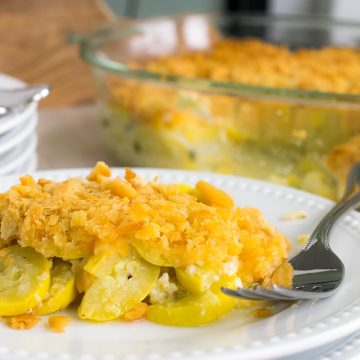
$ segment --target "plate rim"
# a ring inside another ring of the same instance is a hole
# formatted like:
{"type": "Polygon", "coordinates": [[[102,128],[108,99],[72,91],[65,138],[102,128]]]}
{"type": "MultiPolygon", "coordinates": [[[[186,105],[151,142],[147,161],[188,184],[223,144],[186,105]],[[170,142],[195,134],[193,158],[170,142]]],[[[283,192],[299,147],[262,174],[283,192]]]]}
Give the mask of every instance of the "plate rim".
{"type": "MultiPolygon", "coordinates": [[[[315,322],[296,331],[286,332],[280,336],[273,336],[261,341],[254,341],[246,345],[238,345],[204,351],[178,353],[179,359],[197,359],[201,358],[214,359],[221,355],[221,359],[226,360],[237,359],[240,353],[246,350],[246,359],[265,359],[273,357],[264,357],[263,346],[269,353],[276,351],[276,357],[293,355],[297,353],[307,351],[349,335],[360,329],[360,297],[343,309],[320,321],[315,322]],[[283,340],[287,340],[285,348],[281,344],[283,340]]],[[[219,187],[225,181],[228,188],[243,184],[253,191],[257,191],[272,188],[279,198],[290,191],[309,204],[319,199],[323,206],[330,206],[335,202],[316,195],[300,190],[281,185],[234,175],[227,175],[202,171],[195,171],[167,169],[132,167],[134,171],[150,178],[157,175],[168,175],[193,176],[194,180],[204,179],[219,187]]],[[[92,168],[65,168],[53,170],[41,170],[29,173],[36,178],[43,177],[57,177],[57,182],[62,178],[81,176],[89,173],[92,168]]],[[[355,229],[359,229],[360,214],[351,211],[345,216],[356,221],[355,229]]],[[[112,175],[117,176],[124,173],[124,167],[112,167],[112,175]]],[[[5,175],[0,178],[7,181],[17,181],[19,175],[5,175]]],[[[101,358],[90,354],[83,353],[89,360],[101,358]]],[[[163,355],[155,353],[148,356],[156,356],[160,359],[164,359],[163,355]]],[[[0,355],[6,350],[0,345],[0,355]]],[[[132,359],[141,359],[136,354],[132,359]]],[[[353,227],[349,223],[347,227],[353,227]]]]}
{"type": "Polygon", "coordinates": [[[324,351],[317,356],[318,360],[326,360],[345,359],[351,359],[355,360],[355,357],[352,356],[360,353],[360,331],[358,331],[343,339],[342,339],[341,343],[324,351]]]}

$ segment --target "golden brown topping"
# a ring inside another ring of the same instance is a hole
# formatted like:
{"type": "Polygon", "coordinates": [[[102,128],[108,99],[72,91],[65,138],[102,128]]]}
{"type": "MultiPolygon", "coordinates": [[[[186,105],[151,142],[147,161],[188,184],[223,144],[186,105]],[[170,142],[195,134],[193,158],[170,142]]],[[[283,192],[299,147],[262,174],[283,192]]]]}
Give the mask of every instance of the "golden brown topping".
{"type": "Polygon", "coordinates": [[[55,332],[64,332],[66,326],[67,326],[71,319],[69,317],[60,315],[53,315],[48,318],[48,325],[49,329],[55,332]]]}
{"type": "Polygon", "coordinates": [[[31,314],[23,314],[15,316],[7,317],[6,320],[7,323],[11,328],[19,330],[23,330],[30,329],[34,327],[38,324],[41,319],[41,318],[35,315],[30,313],[31,314]]]}
{"type": "Polygon", "coordinates": [[[125,170],[125,179],[130,182],[137,177],[136,173],[132,171],[133,170],[127,167],[125,170]]]}
{"type": "Polygon", "coordinates": [[[234,205],[233,199],[229,195],[223,191],[204,181],[200,181],[196,184],[196,188],[200,194],[201,200],[207,204],[214,206],[222,207],[227,208],[232,208],[234,205]]]}
{"type": "Polygon", "coordinates": [[[20,181],[22,185],[27,186],[35,186],[36,184],[35,180],[31,176],[27,175],[28,176],[24,176],[20,178],[20,181]]]}
{"type": "Polygon", "coordinates": [[[111,169],[103,162],[101,161],[97,163],[95,167],[89,175],[88,178],[88,180],[93,181],[100,181],[102,177],[110,177],[111,175],[111,169]]]}
{"type": "Polygon", "coordinates": [[[46,186],[45,185],[50,183],[52,182],[48,179],[40,178],[38,181],[38,185],[42,186],[46,186]]]}
{"type": "Polygon", "coordinates": [[[128,181],[124,180],[118,178],[113,180],[106,183],[106,188],[107,188],[115,195],[117,195],[123,197],[127,197],[130,199],[134,198],[138,195],[136,191],[128,181]]]}
{"type": "Polygon", "coordinates": [[[285,287],[291,287],[292,283],[293,275],[293,268],[291,264],[286,262],[285,262],[280,266],[279,266],[273,274],[271,278],[271,282],[274,284],[285,287]]]}
{"type": "Polygon", "coordinates": [[[80,227],[84,226],[87,220],[87,214],[85,211],[81,210],[77,211],[74,211],[71,216],[70,223],[70,227],[80,227]]]}
{"type": "Polygon", "coordinates": [[[145,317],[148,309],[148,305],[146,303],[140,302],[139,302],[131,308],[123,315],[123,319],[127,321],[132,321],[139,320],[145,317]]]}
{"type": "Polygon", "coordinates": [[[321,49],[302,49],[291,52],[287,47],[264,42],[257,39],[236,40],[232,39],[222,39],[215,43],[210,50],[202,52],[190,52],[178,55],[157,58],[145,64],[133,63],[128,65],[137,68],[143,67],[150,71],[162,74],[205,78],[210,80],[225,81],[280,88],[315,90],[325,92],[330,92],[360,94],[360,86],[356,80],[360,75],[360,55],[357,48],[347,48],[325,47],[321,49]]]}
{"type": "Polygon", "coordinates": [[[239,276],[245,286],[255,282],[259,282],[272,274],[275,270],[287,257],[287,253],[289,249],[289,243],[286,238],[272,227],[268,225],[258,209],[249,208],[237,209],[237,218],[239,235],[241,240],[242,250],[239,256],[239,276]]]}

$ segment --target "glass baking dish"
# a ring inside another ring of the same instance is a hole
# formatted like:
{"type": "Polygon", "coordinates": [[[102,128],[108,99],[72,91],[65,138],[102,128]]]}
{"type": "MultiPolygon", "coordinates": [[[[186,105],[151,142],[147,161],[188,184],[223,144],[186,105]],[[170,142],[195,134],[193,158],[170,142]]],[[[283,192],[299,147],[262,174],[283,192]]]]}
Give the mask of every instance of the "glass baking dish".
{"type": "Polygon", "coordinates": [[[289,185],[335,199],[343,186],[346,173],[351,164],[360,158],[360,95],[278,88],[231,82],[212,81],[201,78],[160,74],[129,66],[131,62],[144,63],[157,57],[185,53],[191,51],[207,51],[222,37],[238,38],[255,37],[271,43],[286,44],[290,49],[305,48],[320,48],[330,44],[343,47],[356,47],[360,38],[360,24],[315,17],[238,15],[232,16],[190,14],[188,15],[133,21],[123,21],[105,25],[88,36],[78,39],[81,57],[90,64],[96,85],[101,119],[107,143],[117,155],[120,165],[196,169],[233,174],[262,179],[289,185]]]}

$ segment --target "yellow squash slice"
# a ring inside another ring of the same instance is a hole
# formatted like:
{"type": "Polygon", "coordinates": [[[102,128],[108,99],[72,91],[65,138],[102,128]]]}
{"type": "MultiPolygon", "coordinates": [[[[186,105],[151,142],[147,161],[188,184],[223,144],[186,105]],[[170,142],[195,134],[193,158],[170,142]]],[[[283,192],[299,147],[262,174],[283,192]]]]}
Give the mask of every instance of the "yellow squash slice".
{"type": "Polygon", "coordinates": [[[223,294],[220,289],[221,285],[232,287],[234,286],[234,279],[222,279],[218,282],[213,284],[210,289],[202,292],[188,295],[178,300],[163,304],[156,304],[149,306],[147,314],[147,319],[151,321],[165,325],[180,326],[198,326],[210,323],[224,316],[232,310],[236,304],[236,300],[223,294]]]}
{"type": "Polygon", "coordinates": [[[234,308],[236,301],[233,299],[221,293],[209,290],[202,293],[196,294],[191,294],[179,300],[164,304],[157,304],[149,306],[147,315],[147,319],[154,322],[166,325],[181,326],[198,326],[210,323],[224,316],[234,308]]]}
{"type": "Polygon", "coordinates": [[[59,260],[55,261],[51,270],[51,283],[50,288],[46,297],[41,304],[34,309],[34,313],[35,312],[40,315],[52,313],[57,311],[68,306],[75,298],[76,294],[75,281],[75,277],[70,263],[59,260]]]}
{"type": "Polygon", "coordinates": [[[211,286],[214,282],[219,280],[219,276],[213,271],[201,268],[194,266],[190,266],[186,267],[180,267],[175,269],[176,275],[177,280],[183,287],[192,293],[200,293],[210,289],[211,286]]]}
{"type": "Polygon", "coordinates": [[[106,321],[118,318],[133,306],[143,300],[148,294],[158,278],[160,272],[160,268],[147,262],[135,254],[125,258],[115,254],[112,255],[96,256],[94,258],[90,258],[84,269],[96,277],[93,283],[85,293],[78,311],[79,318],[99,321],[106,321]]]}
{"type": "Polygon", "coordinates": [[[10,316],[22,314],[28,311],[40,303],[47,293],[50,285],[50,264],[44,256],[38,253],[34,249],[27,247],[21,247],[16,245],[5,248],[0,251],[0,316],[10,316]]]}

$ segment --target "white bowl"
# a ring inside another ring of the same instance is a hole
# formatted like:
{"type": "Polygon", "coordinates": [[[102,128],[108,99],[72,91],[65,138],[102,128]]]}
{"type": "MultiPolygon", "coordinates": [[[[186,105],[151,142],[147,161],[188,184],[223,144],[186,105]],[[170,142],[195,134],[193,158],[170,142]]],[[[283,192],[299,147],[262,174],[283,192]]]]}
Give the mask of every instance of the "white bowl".
{"type": "Polygon", "coordinates": [[[36,171],[38,162],[38,157],[36,153],[33,154],[33,155],[17,168],[12,171],[9,175],[18,175],[19,177],[33,172],[36,171]]]}
{"type": "Polygon", "coordinates": [[[0,158],[0,175],[5,175],[17,171],[17,169],[24,167],[24,164],[27,164],[32,158],[36,154],[37,138],[36,134],[32,134],[26,138],[23,142],[18,145],[8,153],[8,156],[4,158],[0,158]]]}
{"type": "MultiPolygon", "coordinates": [[[[36,135],[36,128],[38,120],[37,107],[37,103],[34,102],[24,107],[23,111],[9,115],[0,117],[0,175],[10,174],[19,171],[27,170],[29,162],[34,165],[29,168],[32,170],[36,168],[36,161],[32,160],[36,155],[37,138],[36,135]]],[[[23,82],[10,76],[0,73],[0,89],[11,89],[20,88],[27,85],[23,82]]]]}
{"type": "MultiPolygon", "coordinates": [[[[24,122],[29,118],[35,114],[37,110],[37,103],[34,102],[26,106],[22,112],[12,114],[6,116],[0,117],[0,135],[5,133],[16,127],[24,122]]],[[[26,85],[25,83],[17,79],[4,74],[0,73],[0,89],[9,89],[20,88],[26,85]]]]}
{"type": "Polygon", "coordinates": [[[12,150],[17,146],[23,143],[25,139],[34,134],[37,124],[38,120],[38,116],[35,112],[30,118],[26,119],[25,123],[20,125],[5,133],[0,136],[0,159],[8,158],[10,150],[12,150]]]}

